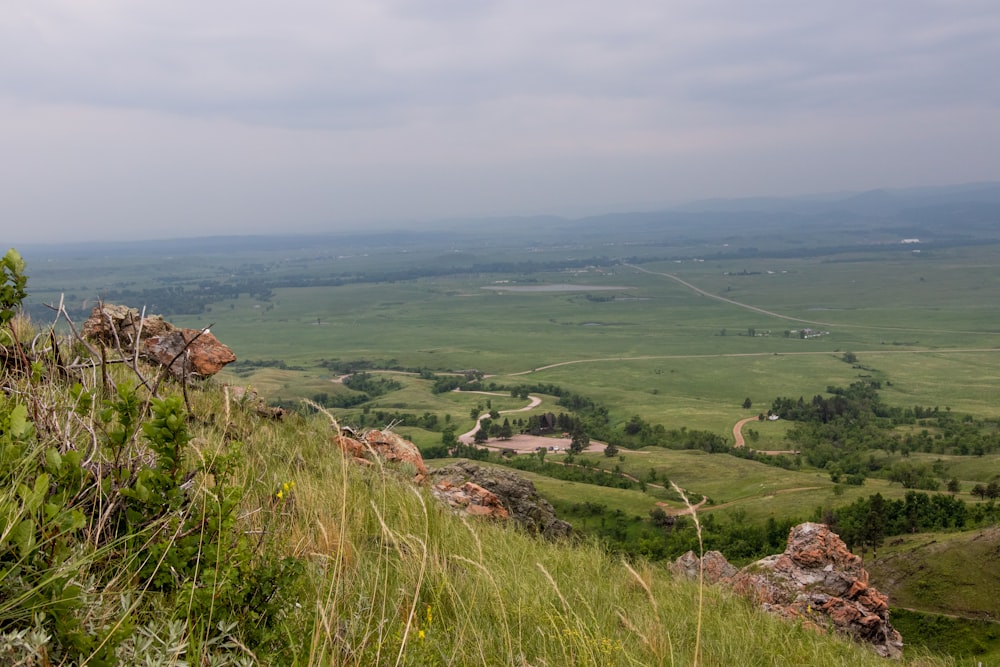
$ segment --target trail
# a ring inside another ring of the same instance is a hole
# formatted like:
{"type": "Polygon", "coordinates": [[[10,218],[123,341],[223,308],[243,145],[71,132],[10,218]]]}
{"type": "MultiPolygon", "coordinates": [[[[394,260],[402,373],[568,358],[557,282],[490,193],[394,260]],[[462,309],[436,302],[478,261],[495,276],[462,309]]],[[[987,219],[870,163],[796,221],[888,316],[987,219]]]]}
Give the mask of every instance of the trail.
{"type": "Polygon", "coordinates": [[[796,487],[771,491],[752,496],[747,496],[735,499],[724,503],[716,504],[708,507],[703,511],[712,511],[724,508],[756,498],[765,498],[776,495],[816,490],[823,487],[796,487]]]}
{"type": "Polygon", "coordinates": [[[890,605],[894,608],[923,614],[940,616],[950,618],[977,621],[983,621],[994,624],[1000,624],[1000,620],[991,619],[988,613],[982,613],[978,615],[970,614],[946,613],[946,612],[915,608],[896,605],[890,605]]]}
{"type": "Polygon", "coordinates": [[[965,334],[982,334],[987,332],[977,331],[946,330],[928,329],[918,329],[903,327],[891,327],[872,325],[834,323],[811,320],[785,315],[714,294],[700,288],[684,280],[673,274],[654,271],[630,264],[624,265],[637,271],[670,279],[682,285],[703,296],[755,312],[784,320],[802,323],[829,327],[854,328],[876,330],[914,332],[965,334]]]}
{"type": "MultiPolygon", "coordinates": [[[[510,376],[519,376],[568,365],[579,364],[651,360],[731,358],[793,356],[836,356],[835,352],[828,350],[822,351],[761,352],[741,353],[692,354],[678,355],[644,355],[579,359],[564,361],[537,367],[527,370],[506,374],[510,376]]],[[[992,348],[949,348],[927,349],[897,350],[856,350],[854,354],[885,355],[908,354],[944,354],[967,353],[1000,353],[1000,346],[992,348]]]]}
{"type": "Polygon", "coordinates": [[[733,428],[733,434],[735,441],[735,448],[745,447],[745,440],[742,434],[742,427],[746,424],[753,421],[757,421],[759,417],[749,417],[741,420],[736,423],[733,428]]]}

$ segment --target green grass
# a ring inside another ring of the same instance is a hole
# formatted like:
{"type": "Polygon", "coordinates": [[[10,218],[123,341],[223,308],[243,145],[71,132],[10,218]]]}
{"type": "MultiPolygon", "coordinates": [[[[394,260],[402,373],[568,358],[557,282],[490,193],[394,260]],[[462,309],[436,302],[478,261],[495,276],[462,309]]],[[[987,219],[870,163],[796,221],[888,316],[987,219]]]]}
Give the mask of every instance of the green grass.
{"type": "MultiPolygon", "coordinates": [[[[783,261],[778,269],[794,280],[747,283],[722,276],[723,263],[661,266],[712,292],[792,316],[830,321],[831,336],[805,341],[780,335],[794,323],[698,295],[666,278],[631,271],[535,274],[532,281],[627,286],[628,301],[594,302],[583,293],[495,293],[480,289],[503,276],[475,276],[326,288],[279,288],[268,302],[243,297],[213,305],[213,312],[175,321],[212,329],[244,359],[281,359],[306,371],[259,370],[245,377],[224,376],[239,384],[252,383],[271,397],[295,398],[339,390],[317,363],[322,359],[393,359],[401,366],[441,370],[475,368],[498,375],[497,382],[554,382],[610,405],[613,420],[636,415],[672,427],[706,428],[729,436],[734,422],[782,395],[810,395],[866,372],[839,361],[840,352],[849,349],[892,381],[892,402],[963,406],[981,416],[997,416],[995,352],[950,352],[946,349],[993,347],[996,329],[995,248],[954,250],[944,263],[783,261]],[[510,375],[563,361],[585,361],[522,375],[510,375]],[[736,335],[750,327],[773,330],[770,337],[736,335]],[[749,395],[755,408],[740,407],[749,395]]],[[[211,459],[235,440],[243,445],[238,480],[244,492],[233,535],[267,535],[268,552],[301,560],[308,575],[280,623],[292,649],[284,658],[297,664],[768,665],[871,665],[884,663],[864,649],[769,617],[721,589],[708,588],[702,612],[697,586],[674,580],[660,567],[640,560],[630,569],[594,541],[547,544],[509,527],[455,516],[436,504],[427,489],[410,485],[407,470],[356,466],[340,456],[325,417],[293,414],[284,422],[265,421],[224,402],[218,391],[192,392],[194,448],[185,464],[211,459]],[[293,482],[295,493],[276,502],[275,490],[293,482]]],[[[898,498],[905,490],[874,479],[859,487],[835,487],[822,472],[791,472],[729,456],[652,449],[624,453],[623,467],[641,477],[651,467],[693,493],[712,498],[704,513],[755,520],[808,514],[818,506],[848,503],[876,491],[898,498]]],[[[122,620],[166,641],[173,635],[162,608],[183,609],[182,601],[131,590],[118,578],[111,587],[93,591],[83,612],[91,621],[122,620]],[[136,595],[138,607],[122,612],[121,594],[136,595]]],[[[458,426],[485,396],[429,393],[426,381],[400,375],[403,388],[375,400],[370,407],[451,414],[458,426]]],[[[643,519],[662,492],[623,491],[533,477],[541,490],[560,504],[589,500],[643,519]]],[[[25,383],[18,396],[38,397],[32,415],[54,410],[38,423],[71,430],[48,442],[89,449],[99,430],[68,418],[64,387],[25,383]]],[[[194,663],[218,650],[194,632],[197,619],[181,615],[177,640],[194,663]]],[[[211,275],[229,260],[218,257],[187,264],[190,277],[211,275]]],[[[964,544],[933,556],[954,572],[972,547],[964,544]]],[[[149,264],[145,281],[168,277],[172,260],[149,264]]],[[[433,444],[438,433],[405,429],[420,444],[433,444]]],[[[97,266],[92,266],[83,286],[108,282],[97,266]]],[[[776,440],[783,425],[760,424],[763,439],[776,440]]],[[[498,410],[522,407],[522,400],[492,397],[498,410]]],[[[212,481],[205,475],[192,493],[211,498],[212,481]]],[[[323,261],[298,258],[295,270],[318,270],[323,261]]],[[[88,560],[78,570],[107,566],[81,545],[88,560]]],[[[944,606],[947,593],[919,580],[944,606]]],[[[916,654],[906,658],[920,664],[945,664],[916,654]]]]}
{"type": "Polygon", "coordinates": [[[889,538],[879,552],[879,560],[866,563],[876,585],[890,594],[894,605],[901,607],[917,607],[925,611],[979,618],[987,617],[995,619],[1000,617],[1000,574],[996,567],[996,557],[1000,544],[1000,530],[994,528],[952,533],[924,533],[917,535],[889,538]]]}

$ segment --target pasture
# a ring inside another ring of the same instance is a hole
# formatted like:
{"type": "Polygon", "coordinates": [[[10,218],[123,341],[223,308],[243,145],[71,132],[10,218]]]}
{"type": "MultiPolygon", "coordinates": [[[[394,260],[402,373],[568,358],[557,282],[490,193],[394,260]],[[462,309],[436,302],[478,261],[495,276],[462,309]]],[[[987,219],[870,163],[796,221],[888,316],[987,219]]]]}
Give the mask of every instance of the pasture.
{"type": "MultiPolygon", "coordinates": [[[[199,253],[182,253],[172,246],[120,254],[65,253],[28,262],[33,305],[65,301],[89,308],[97,298],[120,289],[136,295],[129,305],[151,309],[173,293],[218,295],[199,312],[167,316],[177,325],[211,328],[243,360],[282,364],[225,369],[217,381],[254,386],[269,398],[292,402],[319,394],[350,395],[328,363],[366,361],[371,367],[389,369],[402,388],[336,413],[348,424],[375,410],[430,413],[451,421],[459,434],[472,427],[470,412],[485,405],[481,395],[430,392],[431,381],[399,370],[445,372],[475,369],[500,386],[555,384],[606,406],[613,426],[636,416],[663,427],[708,430],[731,441],[734,422],[767,410],[777,396],[806,398],[860,379],[878,380],[884,401],[894,406],[938,406],[992,420],[1000,416],[1000,293],[1000,246],[992,244],[929,248],[918,253],[880,246],[819,256],[697,259],[720,251],[720,243],[650,246],[648,262],[610,232],[573,243],[548,245],[495,234],[462,243],[430,239],[404,247],[386,241],[268,244],[265,239],[240,252],[226,252],[221,241],[199,253]],[[661,256],[668,251],[687,255],[669,262],[661,256]],[[634,255],[620,262],[608,255],[634,255]]],[[[736,500],[754,516],[800,511],[826,502],[851,501],[855,488],[837,490],[824,473],[792,473],[729,457],[695,457],[696,452],[629,453],[626,466],[644,456],[684,486],[721,504],[736,500]],[[803,496],[788,489],[818,487],[803,496]]],[[[758,434],[756,449],[784,449],[787,423],[749,423],[758,434]]],[[[422,448],[440,443],[440,432],[407,426],[405,430],[422,448]]],[[[524,407],[525,400],[492,396],[493,407],[502,411],[524,407]]],[[[517,416],[562,410],[549,395],[534,411],[517,416]]],[[[949,465],[964,481],[963,468],[976,464],[959,461],[949,465]]],[[[560,484],[546,482],[552,493],[573,495],[560,484]]],[[[883,482],[871,479],[859,493],[868,493],[883,482]]]]}
{"type": "MultiPolygon", "coordinates": [[[[326,376],[316,368],[322,359],[369,360],[389,366],[435,370],[478,369],[503,384],[555,383],[602,401],[620,421],[634,414],[671,427],[683,425],[725,433],[746,413],[740,405],[749,397],[755,409],[765,409],[776,396],[809,396],[862,377],[888,380],[883,398],[894,405],[936,405],[985,417],[1000,415],[994,398],[1000,391],[1000,279],[989,268],[997,248],[957,248],[941,257],[888,257],[884,261],[756,260],[733,264],[698,262],[653,266],[649,270],[669,272],[710,293],[774,313],[767,314],[703,295],[673,280],[625,266],[529,275],[462,275],[395,283],[365,283],[334,287],[278,288],[267,301],[246,296],[213,305],[212,312],[177,320],[192,327],[208,324],[245,359],[279,359],[301,368],[303,384],[313,391],[326,376]],[[594,291],[545,290],[543,286],[570,284],[594,291]],[[805,327],[828,333],[804,339],[797,332],[805,327]],[[502,289],[513,284],[532,285],[534,292],[502,289]],[[847,350],[858,356],[856,365],[841,360],[847,350]],[[745,270],[751,275],[723,275],[745,270]]],[[[268,368],[248,378],[255,384],[273,386],[282,394],[296,392],[289,380],[275,383],[268,368]]],[[[421,402],[413,391],[404,400],[421,402]]]]}

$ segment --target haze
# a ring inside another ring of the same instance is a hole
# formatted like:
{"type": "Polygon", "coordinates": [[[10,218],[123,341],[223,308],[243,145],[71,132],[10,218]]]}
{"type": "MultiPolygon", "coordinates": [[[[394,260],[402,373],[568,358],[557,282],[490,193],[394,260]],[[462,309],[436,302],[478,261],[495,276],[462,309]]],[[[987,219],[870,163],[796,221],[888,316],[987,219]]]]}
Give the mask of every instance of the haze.
{"type": "Polygon", "coordinates": [[[667,2],[663,1],[377,0],[346,2],[159,2],[38,0],[6,3],[0,17],[0,217],[6,243],[324,231],[416,224],[426,219],[640,210],[698,198],[772,195],[1000,180],[1000,90],[993,71],[1000,60],[1000,4],[989,0],[954,2],[667,2]]]}

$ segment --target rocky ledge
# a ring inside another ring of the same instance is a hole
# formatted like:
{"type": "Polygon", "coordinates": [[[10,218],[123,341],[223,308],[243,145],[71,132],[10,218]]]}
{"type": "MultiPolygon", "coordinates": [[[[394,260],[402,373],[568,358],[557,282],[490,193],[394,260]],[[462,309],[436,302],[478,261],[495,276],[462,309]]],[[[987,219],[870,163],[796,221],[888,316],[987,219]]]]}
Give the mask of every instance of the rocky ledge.
{"type": "Polygon", "coordinates": [[[127,354],[138,350],[143,357],[150,361],[170,368],[170,372],[178,379],[186,379],[192,377],[207,377],[219,372],[224,366],[236,360],[236,356],[231,349],[206,330],[178,328],[156,315],[142,317],[137,309],[121,305],[103,304],[94,308],[90,316],[83,324],[82,333],[87,339],[127,354]]]}
{"type": "Polygon", "coordinates": [[[902,656],[903,639],[889,621],[887,597],[869,585],[869,576],[859,557],[850,552],[843,541],[825,525],[816,523],[803,523],[791,529],[785,553],[767,557],[737,571],[719,552],[708,552],[700,559],[690,551],[672,564],[671,569],[675,575],[696,578],[701,567],[706,583],[718,583],[731,586],[734,591],[758,604],[767,611],[822,630],[831,629],[870,645],[883,657],[898,658],[902,656]]]}
{"type": "Polygon", "coordinates": [[[568,536],[572,529],[569,523],[558,519],[550,503],[540,496],[531,481],[509,470],[482,465],[469,461],[462,461],[434,471],[430,475],[433,493],[451,507],[473,514],[482,514],[511,519],[529,532],[551,539],[568,536]]]}

